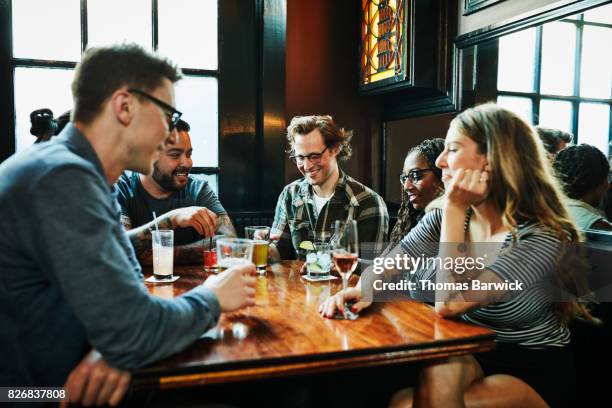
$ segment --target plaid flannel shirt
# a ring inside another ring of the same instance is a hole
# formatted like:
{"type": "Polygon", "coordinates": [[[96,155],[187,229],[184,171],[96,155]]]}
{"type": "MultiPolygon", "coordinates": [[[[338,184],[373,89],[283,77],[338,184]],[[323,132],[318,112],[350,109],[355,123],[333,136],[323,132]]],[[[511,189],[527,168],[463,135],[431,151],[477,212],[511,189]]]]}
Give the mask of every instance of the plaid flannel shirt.
{"type": "Polygon", "coordinates": [[[272,228],[272,232],[281,234],[281,238],[274,242],[283,260],[295,258],[305,260],[306,251],[299,249],[300,242],[307,240],[315,242],[315,230],[317,241],[321,237],[330,238],[333,224],[337,220],[356,220],[358,225],[358,236],[360,244],[361,258],[372,258],[381,253],[387,239],[389,219],[386,204],[378,194],[341,171],[339,180],[333,195],[321,210],[318,216],[315,211],[312,188],[305,178],[296,181],[286,186],[280,195],[277,204],[272,228]]]}

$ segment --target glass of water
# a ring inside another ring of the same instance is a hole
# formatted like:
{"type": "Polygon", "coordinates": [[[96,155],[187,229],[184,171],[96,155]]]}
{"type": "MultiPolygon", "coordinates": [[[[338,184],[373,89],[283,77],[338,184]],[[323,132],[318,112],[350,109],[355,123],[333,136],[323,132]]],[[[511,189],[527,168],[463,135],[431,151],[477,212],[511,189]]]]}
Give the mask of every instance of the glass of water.
{"type": "Polygon", "coordinates": [[[329,242],[321,241],[316,241],[312,244],[314,245],[314,250],[309,251],[306,257],[307,275],[310,280],[325,280],[329,278],[332,264],[332,248],[329,242]]]}
{"type": "Polygon", "coordinates": [[[217,252],[217,265],[220,273],[222,272],[230,267],[246,263],[252,263],[253,245],[253,240],[236,238],[225,238],[217,240],[216,244],[217,252]]]}

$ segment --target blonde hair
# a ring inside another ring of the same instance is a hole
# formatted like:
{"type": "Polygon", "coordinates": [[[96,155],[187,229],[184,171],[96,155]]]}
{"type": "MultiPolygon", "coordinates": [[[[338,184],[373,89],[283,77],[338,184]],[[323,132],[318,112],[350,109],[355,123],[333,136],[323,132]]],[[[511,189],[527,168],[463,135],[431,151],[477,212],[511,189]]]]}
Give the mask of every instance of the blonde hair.
{"type": "MultiPolygon", "coordinates": [[[[490,189],[487,198],[502,215],[502,224],[512,232],[513,241],[516,241],[515,229],[518,224],[528,221],[536,221],[552,230],[563,244],[577,244],[581,238],[565,204],[567,198],[553,173],[543,145],[534,129],[516,114],[492,103],[488,103],[466,110],[453,119],[450,126],[476,143],[481,154],[485,154],[490,168],[490,189]]],[[[579,313],[592,319],[585,307],[577,302],[555,303],[554,308],[557,315],[564,324],[579,313]]],[[[576,270],[568,270],[569,265],[559,260],[558,279],[567,286],[576,288],[576,270]]]]}

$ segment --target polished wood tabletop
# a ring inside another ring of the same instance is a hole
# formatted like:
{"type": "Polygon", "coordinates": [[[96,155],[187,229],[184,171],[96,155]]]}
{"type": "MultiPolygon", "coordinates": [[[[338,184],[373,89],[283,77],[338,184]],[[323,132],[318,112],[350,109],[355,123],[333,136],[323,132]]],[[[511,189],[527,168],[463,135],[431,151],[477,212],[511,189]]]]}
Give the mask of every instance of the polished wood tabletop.
{"type": "MultiPolygon", "coordinates": [[[[299,271],[302,263],[298,261],[285,261],[268,267],[266,274],[258,276],[256,287],[256,306],[232,313],[222,315],[218,326],[184,351],[134,373],[132,386],[137,389],[150,388],[171,388],[300,374],[316,373],[342,369],[417,361],[489,350],[494,347],[494,333],[486,329],[457,321],[438,317],[430,306],[415,301],[376,303],[361,313],[357,320],[351,321],[321,318],[316,307],[330,295],[341,289],[341,280],[310,282],[301,277],[299,271]]],[[[147,284],[150,293],[165,298],[175,297],[203,282],[207,276],[201,266],[175,266],[174,273],[181,277],[175,283],[147,284]]],[[[151,270],[144,269],[145,275],[150,275],[151,270]]]]}

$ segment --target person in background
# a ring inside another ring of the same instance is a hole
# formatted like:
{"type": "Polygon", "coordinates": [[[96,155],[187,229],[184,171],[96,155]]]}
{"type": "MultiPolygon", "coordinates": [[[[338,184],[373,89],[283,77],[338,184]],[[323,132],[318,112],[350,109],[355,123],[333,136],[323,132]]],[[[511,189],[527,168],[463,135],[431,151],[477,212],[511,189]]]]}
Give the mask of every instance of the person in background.
{"type": "Polygon", "coordinates": [[[333,223],[337,221],[355,220],[358,225],[358,234],[362,255],[367,245],[376,254],[380,253],[387,237],[389,219],[385,202],[377,193],[350,177],[340,169],[339,163],[349,159],[352,153],[351,144],[352,132],[346,131],[338,126],[331,116],[299,116],[292,119],[287,129],[287,136],[290,146],[290,157],[304,177],[284,187],[278,199],[270,237],[273,241],[270,247],[270,256],[272,260],[283,259],[291,259],[294,252],[298,259],[305,259],[305,251],[299,247],[302,242],[330,239],[333,223]]]}
{"type": "MultiPolygon", "coordinates": [[[[435,360],[422,369],[417,390],[403,390],[394,397],[392,406],[429,406],[433,407],[498,406],[535,407],[562,406],[571,401],[575,380],[568,322],[578,314],[593,319],[584,306],[574,300],[562,302],[551,300],[545,294],[551,279],[568,286],[584,280],[583,270],[576,256],[564,256],[579,240],[579,234],[564,204],[565,197],[533,129],[514,113],[493,104],[485,104],[462,112],[451,122],[445,142],[445,149],[436,161],[446,187],[441,206],[428,212],[388,257],[404,254],[410,259],[425,257],[455,260],[478,256],[479,248],[489,254],[483,268],[461,271],[448,267],[410,269],[413,282],[428,281],[440,285],[455,284],[477,280],[498,285],[506,281],[525,282],[524,290],[513,293],[504,289],[483,292],[470,286],[465,291],[462,285],[434,293],[435,311],[442,317],[454,317],[496,331],[496,349],[486,353],[435,360]]],[[[346,300],[355,301],[351,311],[358,312],[370,306],[373,282],[381,276],[371,268],[365,270],[357,286],[332,296],[318,308],[322,316],[331,318],[337,310],[343,311],[346,300]]],[[[419,288],[408,292],[411,298],[422,299],[419,288]]],[[[390,271],[392,275],[404,271],[390,271]]]]}
{"type": "Polygon", "coordinates": [[[184,349],[217,323],[222,313],[255,304],[255,269],[253,264],[236,267],[209,278],[201,285],[171,300],[151,295],[139,277],[140,268],[121,222],[113,185],[125,169],[150,174],[155,159],[182,114],[174,108],[174,83],[182,77],[175,65],[133,44],[123,45],[88,49],[77,66],[72,84],[73,106],[72,121],[59,136],[16,154],[0,164],[0,206],[5,216],[0,219],[0,349],[0,384],[7,386],[67,387],[71,401],[88,405],[118,404],[129,385],[131,371],[184,349]]]}
{"type": "Polygon", "coordinates": [[[557,153],[554,163],[554,167],[564,187],[566,193],[570,199],[568,203],[569,209],[579,229],[583,230],[592,229],[612,230],[612,225],[598,208],[609,188],[608,178],[610,169],[610,165],[604,154],[596,147],[586,144],[581,144],[576,146],[570,146],[557,153]]]}
{"type": "Polygon", "coordinates": [[[571,143],[573,139],[573,134],[557,129],[550,128],[546,127],[536,126],[536,130],[538,135],[542,141],[543,145],[547,152],[550,162],[552,163],[556,154],[567,146],[567,144],[571,143]]]}
{"type": "Polygon", "coordinates": [[[66,112],[57,118],[53,118],[53,113],[50,109],[44,108],[33,111],[30,115],[31,126],[30,133],[37,138],[34,144],[50,140],[50,138],[59,134],[70,120],[70,111],[66,112]]]}
{"type": "Polygon", "coordinates": [[[174,258],[177,263],[201,263],[203,247],[210,241],[201,237],[211,237],[217,233],[236,237],[236,233],[228,215],[210,186],[205,180],[190,173],[193,165],[189,123],[180,119],[174,131],[174,138],[164,146],[153,166],[152,174],[125,173],[120,177],[116,185],[118,193],[117,199],[121,208],[121,220],[134,247],[137,256],[142,264],[152,264],[152,240],[151,230],[155,228],[153,215],[155,211],[159,229],[174,229],[174,239],[175,249],[174,258]]]}
{"type": "Polygon", "coordinates": [[[68,110],[63,113],[55,119],[57,126],[56,135],[59,135],[66,126],[70,121],[71,114],[71,110],[68,110]]]}
{"type": "Polygon", "coordinates": [[[442,172],[434,163],[444,149],[444,139],[436,138],[426,140],[411,149],[406,156],[400,180],[402,187],[402,203],[398,212],[397,221],[390,235],[390,245],[395,246],[423,217],[428,204],[444,192],[444,186],[441,180],[442,172]]]}

